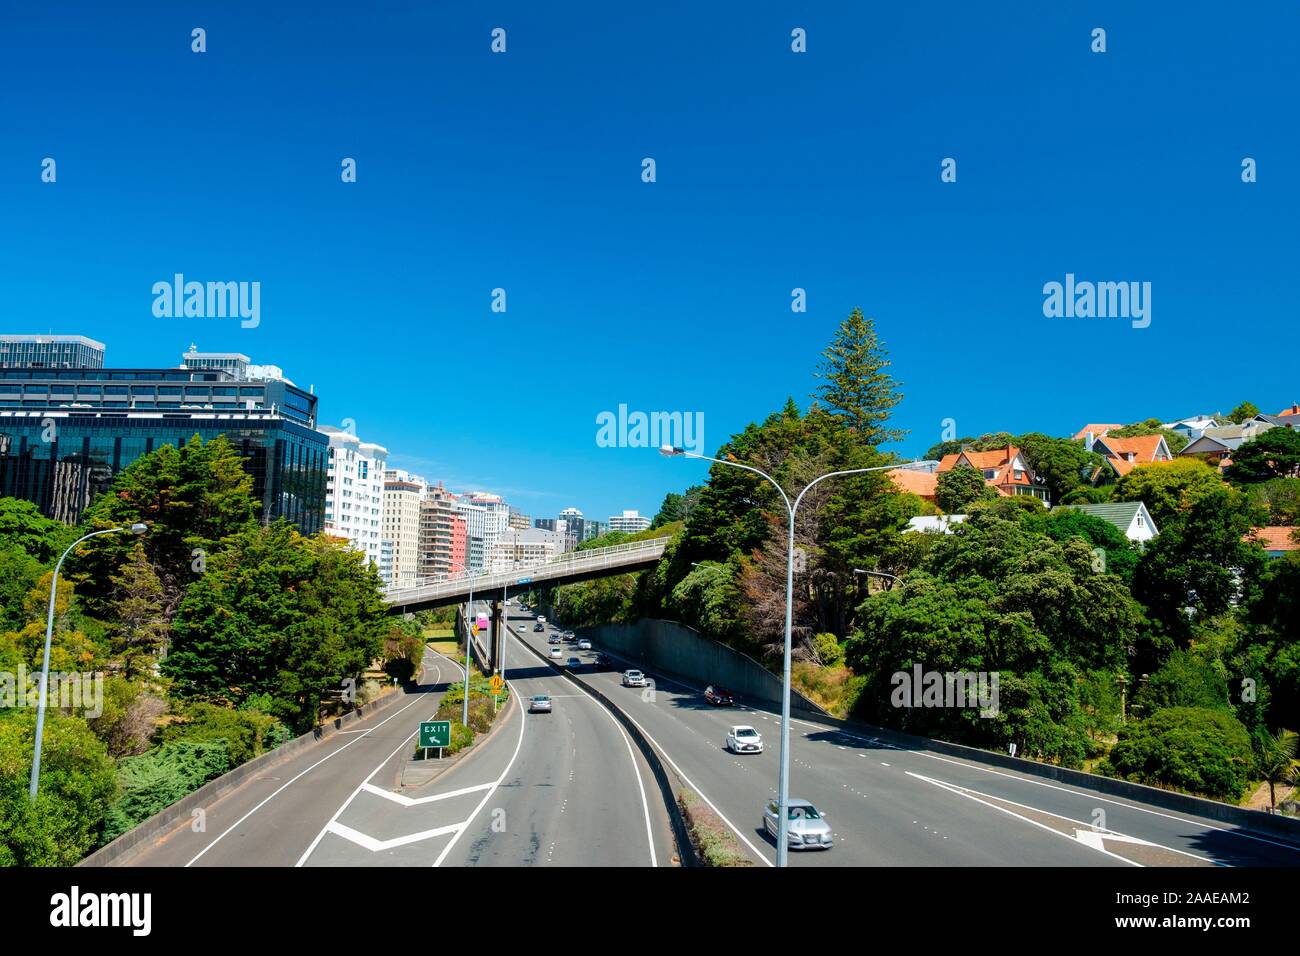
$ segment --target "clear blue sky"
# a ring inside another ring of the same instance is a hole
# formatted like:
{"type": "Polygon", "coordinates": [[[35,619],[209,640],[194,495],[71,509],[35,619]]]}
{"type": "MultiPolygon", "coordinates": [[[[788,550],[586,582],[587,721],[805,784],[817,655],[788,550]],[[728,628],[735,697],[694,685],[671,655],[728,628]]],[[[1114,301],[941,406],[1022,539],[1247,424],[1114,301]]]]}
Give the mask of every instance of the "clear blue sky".
{"type": "Polygon", "coordinates": [[[663,495],[701,477],[703,468],[642,450],[597,448],[595,415],[617,409],[703,411],[708,450],[792,396],[806,404],[819,351],[854,305],[875,317],[906,395],[897,422],[912,431],[898,451],[921,453],[952,417],[960,433],[1037,429],[1067,435],[1085,423],[1218,412],[1249,398],[1270,412],[1300,398],[1295,359],[1298,190],[1296,5],[1277,3],[1241,10],[1210,3],[817,4],[811,13],[792,3],[460,4],[375,3],[174,3],[11,5],[0,17],[0,274],[4,332],[83,333],[107,343],[109,365],[173,365],[192,340],[204,350],[239,350],[319,392],[324,424],[353,418],[362,437],[388,445],[395,463],[458,487],[491,487],[537,516],[574,504],[595,518],[629,507],[653,514],[663,495]],[[150,286],[178,271],[192,279],[261,281],[262,323],[153,317],[150,286]],[[1152,282],[1152,323],[1043,317],[1042,285],[1070,271],[1081,279],[1152,282]],[[507,29],[507,54],[488,51],[492,27],[507,29]],[[340,183],[341,158],[358,160],[358,183],[340,183]],[[790,52],[791,28],[807,29],[808,54],[790,52]],[[58,183],[39,182],[44,156],[58,160],[58,183]],[[1108,53],[1090,53],[1090,30],[1106,28],[1108,53]],[[808,313],[790,312],[791,288],[807,289],[808,313]],[[1258,160],[1259,183],[1239,181],[1245,156],[1258,160]],[[940,183],[942,158],[958,160],[958,182],[940,183]],[[492,288],[507,289],[508,312],[489,311],[492,288]],[[208,53],[189,51],[194,26],[206,28],[208,53]],[[658,183],[639,180],[645,156],[657,160],[658,183]]]}

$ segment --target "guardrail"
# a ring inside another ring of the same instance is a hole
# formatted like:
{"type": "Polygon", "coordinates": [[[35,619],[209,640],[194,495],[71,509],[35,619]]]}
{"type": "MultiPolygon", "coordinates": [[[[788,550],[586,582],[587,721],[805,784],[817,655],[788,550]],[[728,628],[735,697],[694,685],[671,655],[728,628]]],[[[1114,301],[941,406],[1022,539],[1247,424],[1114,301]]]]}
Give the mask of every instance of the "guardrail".
{"type": "Polygon", "coordinates": [[[504,586],[529,583],[572,574],[639,563],[646,558],[660,556],[671,539],[667,536],[583,551],[568,552],[548,561],[500,571],[453,572],[422,580],[413,586],[386,589],[385,600],[392,605],[411,604],[469,590],[465,585],[472,584],[474,590],[488,592],[504,586]]]}

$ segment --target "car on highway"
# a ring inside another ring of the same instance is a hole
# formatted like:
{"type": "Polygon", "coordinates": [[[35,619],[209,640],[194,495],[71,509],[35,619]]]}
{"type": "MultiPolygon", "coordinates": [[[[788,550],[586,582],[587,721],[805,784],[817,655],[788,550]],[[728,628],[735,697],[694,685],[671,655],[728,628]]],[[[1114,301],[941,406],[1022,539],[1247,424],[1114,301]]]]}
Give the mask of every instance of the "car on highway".
{"type": "Polygon", "coordinates": [[[597,666],[602,667],[607,667],[612,663],[609,655],[603,652],[601,652],[596,654],[594,661],[597,666]]]}
{"type": "Polygon", "coordinates": [[[575,635],[571,632],[562,632],[562,636],[565,643],[576,643],[577,639],[575,635]]]}
{"type": "Polygon", "coordinates": [[[546,695],[535,695],[529,700],[529,713],[539,713],[544,712],[549,714],[552,710],[552,701],[550,697],[546,695]]]}
{"type": "Polygon", "coordinates": [[[705,698],[711,704],[717,706],[735,706],[735,697],[733,692],[726,688],[718,686],[707,686],[705,693],[705,698]]]}
{"type": "Polygon", "coordinates": [[[763,739],[756,729],[748,725],[738,725],[730,728],[725,741],[725,748],[732,753],[762,753],[764,748],[763,739]]]}
{"type": "Polygon", "coordinates": [[[581,667],[582,663],[578,657],[571,657],[568,658],[567,667],[571,669],[577,669],[581,667]]]}
{"type": "MultiPolygon", "coordinates": [[[[787,844],[790,849],[831,849],[834,844],[834,835],[825,817],[809,801],[792,798],[788,802],[788,817],[787,844]]],[[[777,801],[769,801],[763,815],[763,825],[765,830],[774,840],[778,838],[779,808],[777,801]]]]}
{"type": "Polygon", "coordinates": [[[550,649],[549,656],[552,659],[561,659],[563,656],[562,648],[557,646],[550,649]]]}
{"type": "Polygon", "coordinates": [[[591,641],[587,639],[580,639],[577,645],[579,650],[591,650],[592,646],[591,641]]]}
{"type": "Polygon", "coordinates": [[[645,675],[640,670],[630,669],[624,672],[622,676],[622,685],[626,687],[645,687],[647,683],[645,675]]]}
{"type": "Polygon", "coordinates": [[[545,632],[545,625],[539,621],[534,626],[534,632],[545,632]]]}
{"type": "Polygon", "coordinates": [[[545,616],[539,615],[537,618],[538,623],[544,625],[546,624],[546,620],[545,616]]]}
{"type": "Polygon", "coordinates": [[[551,645],[557,645],[561,643],[561,637],[557,634],[553,633],[548,636],[547,642],[551,645]]]}

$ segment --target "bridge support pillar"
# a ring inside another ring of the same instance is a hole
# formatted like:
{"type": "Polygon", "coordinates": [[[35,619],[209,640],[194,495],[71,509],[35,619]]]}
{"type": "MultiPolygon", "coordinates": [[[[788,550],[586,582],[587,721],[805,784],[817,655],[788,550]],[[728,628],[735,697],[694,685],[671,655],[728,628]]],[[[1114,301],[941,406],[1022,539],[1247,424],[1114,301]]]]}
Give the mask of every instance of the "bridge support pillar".
{"type": "Polygon", "coordinates": [[[501,672],[504,655],[505,637],[505,624],[504,605],[501,600],[493,600],[492,605],[492,632],[490,645],[491,649],[491,670],[494,675],[501,672]]]}

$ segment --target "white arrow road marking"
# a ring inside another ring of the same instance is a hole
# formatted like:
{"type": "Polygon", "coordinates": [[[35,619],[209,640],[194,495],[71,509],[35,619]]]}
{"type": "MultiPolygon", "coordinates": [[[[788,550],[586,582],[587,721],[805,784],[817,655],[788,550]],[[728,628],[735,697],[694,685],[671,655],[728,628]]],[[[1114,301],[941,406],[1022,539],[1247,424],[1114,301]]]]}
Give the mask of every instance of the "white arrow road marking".
{"type": "Polygon", "coordinates": [[[369,783],[363,783],[361,789],[365,791],[385,798],[406,807],[411,807],[439,801],[491,788],[493,784],[487,783],[420,798],[411,798],[373,785],[369,783]]]}
{"type": "Polygon", "coordinates": [[[337,822],[332,822],[327,825],[327,830],[356,844],[372,852],[377,852],[459,831],[465,824],[461,823],[435,828],[382,841],[374,839],[368,835],[337,822]]]}
{"type": "Polygon", "coordinates": [[[1140,867],[1144,865],[1106,849],[1103,841],[1123,843],[1157,848],[1213,865],[1215,861],[1184,851],[1109,830],[1096,830],[1086,823],[1038,808],[1022,804],[1000,797],[995,797],[908,771],[904,771],[907,775],[931,784],[991,808],[1063,838],[1077,843],[1133,866],[1140,867]],[[1003,803],[1077,825],[1071,834],[1046,825],[998,804],[1003,803]],[[1000,803],[989,802],[995,800],[1000,803]]]}

